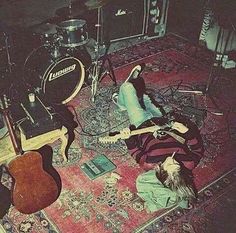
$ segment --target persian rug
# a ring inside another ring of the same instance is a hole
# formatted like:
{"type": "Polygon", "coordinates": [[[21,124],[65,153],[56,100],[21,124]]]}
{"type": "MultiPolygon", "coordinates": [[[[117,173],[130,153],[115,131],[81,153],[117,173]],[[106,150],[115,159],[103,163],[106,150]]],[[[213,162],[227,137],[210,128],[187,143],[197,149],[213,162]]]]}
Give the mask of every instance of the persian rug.
{"type": "MultiPolygon", "coordinates": [[[[57,201],[47,208],[34,214],[28,215],[21,214],[12,206],[0,222],[3,232],[9,232],[72,233],[79,232],[88,233],[99,232],[103,233],[134,232],[150,233],[155,232],[215,232],[235,232],[235,187],[236,170],[235,151],[235,111],[233,107],[235,103],[235,82],[225,74],[215,78],[217,82],[214,86],[214,98],[224,115],[222,115],[207,96],[200,96],[185,92],[200,89],[206,82],[209,76],[209,69],[212,59],[211,53],[188,43],[187,41],[171,33],[163,38],[153,39],[117,52],[109,56],[113,64],[118,86],[114,86],[111,79],[105,77],[99,85],[97,94],[94,103],[91,99],[91,91],[90,87],[83,88],[75,99],[69,103],[69,107],[72,111],[79,125],[75,130],[76,137],[69,150],[69,162],[64,164],[59,153],[59,143],[53,144],[53,164],[60,175],[62,182],[62,192],[57,201]],[[111,97],[113,93],[118,91],[121,84],[135,65],[144,62],[146,66],[143,76],[146,82],[148,91],[163,105],[168,109],[177,111],[187,116],[197,124],[201,130],[205,147],[205,155],[194,172],[196,186],[199,191],[199,196],[197,202],[190,205],[189,209],[185,210],[175,207],[171,209],[162,209],[154,213],[147,213],[141,199],[136,195],[135,181],[138,175],[144,171],[138,166],[128,153],[125,145],[122,141],[112,144],[103,144],[98,141],[99,137],[104,136],[113,131],[117,131],[129,125],[127,114],[118,110],[112,102],[111,97]],[[82,171],[80,165],[100,154],[106,155],[117,167],[113,172],[104,175],[94,180],[90,180],[82,171]],[[222,222],[227,220],[227,226],[222,222]]],[[[11,185],[11,178],[5,172],[2,177],[2,183],[6,186],[11,185]]]]}

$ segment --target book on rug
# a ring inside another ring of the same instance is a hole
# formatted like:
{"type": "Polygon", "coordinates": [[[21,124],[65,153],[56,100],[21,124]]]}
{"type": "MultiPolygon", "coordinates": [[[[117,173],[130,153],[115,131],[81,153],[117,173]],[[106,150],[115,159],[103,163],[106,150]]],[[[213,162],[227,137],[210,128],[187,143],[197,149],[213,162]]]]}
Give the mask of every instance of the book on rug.
{"type": "Polygon", "coordinates": [[[80,167],[85,174],[92,180],[96,179],[96,178],[101,176],[107,173],[116,169],[116,165],[104,155],[102,153],[101,155],[97,155],[92,159],[80,165],[80,167]]]}

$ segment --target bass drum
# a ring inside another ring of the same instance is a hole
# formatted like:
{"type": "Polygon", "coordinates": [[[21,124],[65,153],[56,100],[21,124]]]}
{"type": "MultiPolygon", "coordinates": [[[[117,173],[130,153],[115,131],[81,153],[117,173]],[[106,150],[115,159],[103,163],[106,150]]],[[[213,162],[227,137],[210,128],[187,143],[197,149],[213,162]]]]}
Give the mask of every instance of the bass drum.
{"type": "Polygon", "coordinates": [[[85,69],[83,63],[78,59],[74,57],[68,56],[63,57],[56,59],[51,59],[47,57],[43,56],[43,54],[39,54],[39,56],[32,56],[35,58],[29,58],[29,62],[25,65],[24,72],[24,82],[26,83],[27,87],[40,95],[44,101],[48,103],[59,104],[66,104],[76,96],[79,92],[84,82],[85,76],[85,69]]]}

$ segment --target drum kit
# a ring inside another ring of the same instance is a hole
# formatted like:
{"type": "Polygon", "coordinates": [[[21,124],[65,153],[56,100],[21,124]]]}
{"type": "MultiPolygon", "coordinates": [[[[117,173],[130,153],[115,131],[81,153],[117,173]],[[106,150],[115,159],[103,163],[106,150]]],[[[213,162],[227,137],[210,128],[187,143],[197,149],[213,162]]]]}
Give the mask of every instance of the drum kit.
{"type": "MultiPolygon", "coordinates": [[[[97,29],[97,36],[94,50],[95,54],[95,59],[93,62],[90,54],[84,49],[89,40],[86,20],[75,17],[74,14],[80,14],[83,10],[74,9],[71,0],[68,7],[61,8],[56,11],[56,14],[61,15],[69,13],[66,19],[56,24],[50,23],[44,23],[33,28],[33,34],[40,37],[41,44],[30,52],[25,60],[23,68],[23,79],[29,91],[34,92],[40,95],[47,102],[55,104],[66,104],[78,94],[86,79],[92,79],[91,83],[92,93],[92,101],[94,101],[98,82],[104,74],[102,74],[101,62],[99,62],[99,40],[100,20],[95,26],[97,29]],[[87,68],[81,56],[90,56],[86,59],[92,64],[87,68]],[[75,54],[80,54],[79,56],[75,56],[75,54]]],[[[95,1],[87,1],[88,9],[101,8],[105,3],[101,1],[95,5],[91,3],[95,1]]],[[[116,84],[115,77],[110,76],[116,84]]],[[[111,74],[114,75],[113,69],[111,74]]]]}

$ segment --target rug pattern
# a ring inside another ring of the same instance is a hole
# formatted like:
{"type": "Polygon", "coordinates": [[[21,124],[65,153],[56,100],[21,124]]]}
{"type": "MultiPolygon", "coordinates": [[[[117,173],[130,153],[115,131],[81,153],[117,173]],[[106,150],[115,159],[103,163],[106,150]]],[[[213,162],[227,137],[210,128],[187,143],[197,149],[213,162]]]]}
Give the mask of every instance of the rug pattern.
{"type": "Polygon", "coordinates": [[[197,202],[191,205],[188,210],[184,210],[178,207],[174,208],[165,215],[152,220],[150,222],[147,227],[143,226],[133,232],[151,233],[154,232],[177,233],[188,232],[195,233],[199,232],[204,233],[218,233],[223,232],[232,233],[236,231],[236,226],[233,221],[235,221],[236,219],[235,215],[233,214],[236,206],[236,201],[234,197],[236,190],[235,186],[236,182],[236,169],[233,169],[205,188],[200,191],[198,197],[197,202]],[[220,222],[220,218],[222,218],[222,213],[232,213],[232,216],[228,215],[224,217],[225,224],[230,224],[227,226],[222,226],[222,219],[220,222]]]}
{"type": "MultiPolygon", "coordinates": [[[[202,131],[206,150],[205,156],[195,172],[197,189],[201,189],[210,183],[210,186],[200,192],[198,202],[191,206],[190,210],[183,210],[176,208],[172,210],[161,210],[154,214],[147,214],[140,198],[135,195],[135,179],[142,171],[129,155],[123,142],[107,145],[98,143],[98,138],[112,131],[121,129],[128,125],[126,113],[119,111],[111,101],[112,93],[117,92],[119,87],[111,86],[109,79],[105,79],[99,87],[99,91],[95,103],[91,101],[89,89],[84,88],[76,99],[72,101],[83,129],[76,129],[76,139],[69,150],[69,163],[64,166],[58,151],[60,145],[55,143],[53,164],[57,169],[62,179],[63,187],[61,195],[56,202],[43,211],[30,215],[22,215],[12,207],[9,212],[0,222],[7,233],[31,232],[54,233],[65,232],[69,233],[80,232],[168,232],[205,232],[200,228],[204,222],[210,222],[209,215],[205,216],[200,215],[200,211],[216,207],[215,200],[219,201],[221,196],[225,191],[229,200],[234,200],[230,195],[232,186],[235,182],[235,169],[214,183],[212,181],[235,166],[235,160],[232,160],[232,153],[227,153],[229,141],[234,133],[229,131],[225,125],[231,114],[226,117],[220,118],[213,115],[193,114],[187,107],[192,106],[196,109],[205,109],[207,99],[193,95],[188,95],[178,92],[180,88],[186,90],[195,90],[206,78],[207,65],[211,64],[211,56],[208,52],[191,45],[186,41],[173,35],[169,35],[164,38],[156,39],[142,43],[124,51],[111,54],[111,58],[119,85],[135,63],[142,61],[146,63],[147,67],[144,74],[147,81],[148,90],[161,104],[166,105],[171,109],[183,112],[199,125],[202,131]],[[81,171],[79,165],[102,152],[117,165],[116,173],[122,177],[111,184],[111,174],[105,175],[91,182],[81,171]],[[224,164],[220,163],[224,158],[224,164]]],[[[2,178],[3,185],[10,187],[11,183],[10,177],[5,172],[2,178]]],[[[223,81],[231,88],[233,88],[227,79],[223,81]]],[[[232,97],[225,93],[226,100],[232,97]]],[[[229,107],[226,101],[223,106],[229,107]]],[[[223,88],[219,84],[219,91],[223,88]]]]}

